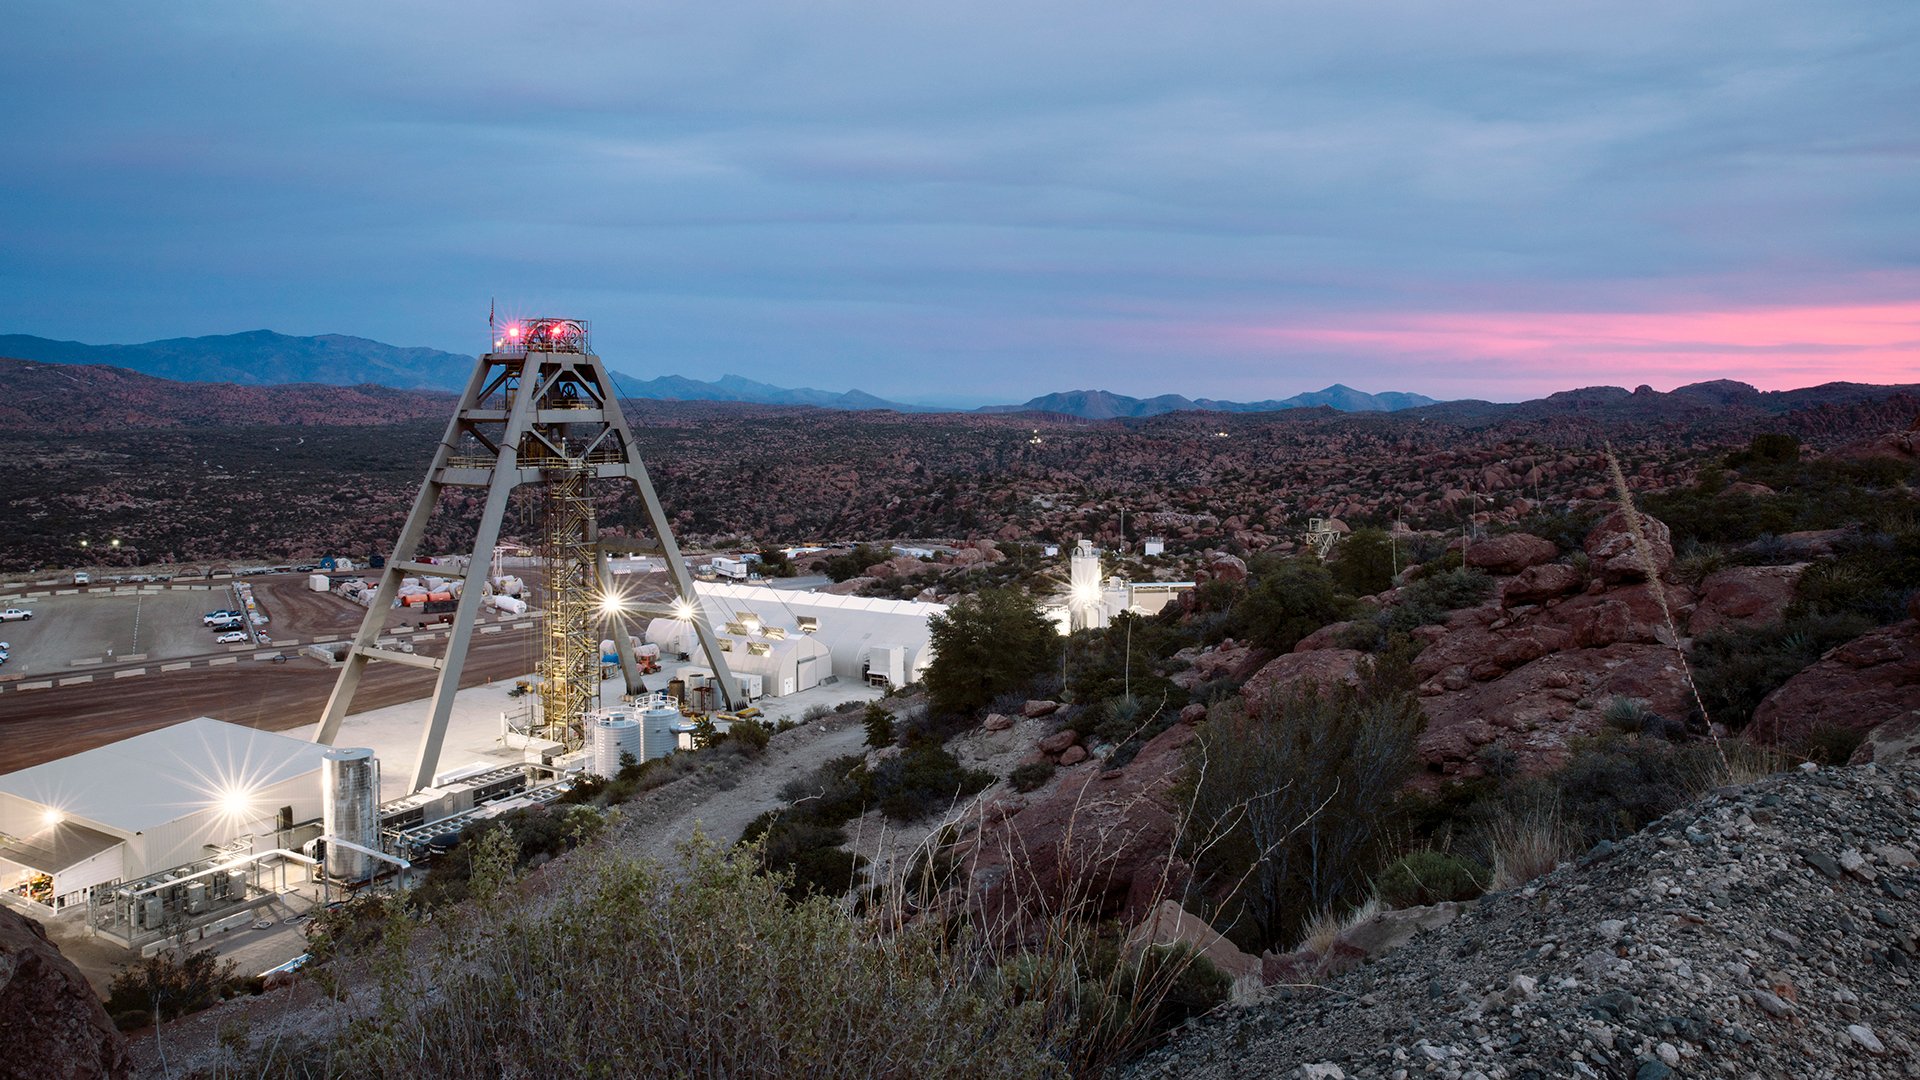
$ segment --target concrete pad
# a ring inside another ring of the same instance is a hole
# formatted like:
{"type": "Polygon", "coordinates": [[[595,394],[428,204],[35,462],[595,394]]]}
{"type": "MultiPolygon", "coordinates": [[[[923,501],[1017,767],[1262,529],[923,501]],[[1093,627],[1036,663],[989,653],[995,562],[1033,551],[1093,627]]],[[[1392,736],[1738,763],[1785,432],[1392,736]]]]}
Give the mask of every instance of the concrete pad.
{"type": "Polygon", "coordinates": [[[135,654],[128,654],[117,658],[125,662],[141,662],[148,659],[148,654],[144,653],[137,653],[135,654]]]}
{"type": "Polygon", "coordinates": [[[233,656],[214,657],[207,662],[209,666],[217,666],[235,664],[239,658],[233,656]]]}
{"type": "Polygon", "coordinates": [[[24,682],[17,685],[16,689],[22,691],[46,689],[51,688],[53,684],[52,680],[43,680],[32,682],[24,682]]]}
{"type": "Polygon", "coordinates": [[[64,678],[58,680],[58,686],[67,686],[91,683],[94,679],[94,675],[83,675],[64,678]]]}
{"type": "Polygon", "coordinates": [[[135,668],[117,671],[113,673],[113,679],[118,679],[141,676],[147,674],[146,668],[135,668]]]}
{"type": "Polygon", "coordinates": [[[163,664],[158,668],[162,672],[166,672],[184,670],[191,668],[191,662],[183,662],[185,661],[168,664],[163,664]]]}
{"type": "Polygon", "coordinates": [[[104,662],[104,657],[90,657],[70,660],[68,665],[73,667],[98,665],[104,662]]]}
{"type": "Polygon", "coordinates": [[[484,634],[493,634],[500,633],[504,628],[499,625],[486,625],[478,627],[478,632],[484,634]]]}

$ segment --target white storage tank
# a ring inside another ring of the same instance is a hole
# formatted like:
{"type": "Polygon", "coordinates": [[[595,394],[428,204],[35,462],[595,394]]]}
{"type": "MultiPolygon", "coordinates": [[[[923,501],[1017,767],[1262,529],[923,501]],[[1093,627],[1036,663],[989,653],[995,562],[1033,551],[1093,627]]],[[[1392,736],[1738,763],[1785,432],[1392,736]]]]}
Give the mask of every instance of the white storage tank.
{"type": "Polygon", "coordinates": [[[622,754],[630,755],[636,762],[646,760],[641,722],[634,720],[624,712],[613,712],[595,716],[590,727],[591,752],[588,769],[594,774],[606,779],[612,779],[620,772],[622,754]]]}
{"type": "MultiPolygon", "coordinates": [[[[332,748],[324,754],[321,761],[322,821],[325,835],[346,840],[374,851],[379,849],[379,767],[372,750],[365,748],[332,748]]],[[[344,881],[361,881],[373,875],[375,859],[364,853],[330,842],[326,849],[325,870],[329,877],[344,881]]]]}
{"type": "Polygon", "coordinates": [[[666,756],[680,748],[676,727],[682,719],[679,709],[664,699],[656,698],[648,703],[642,712],[640,722],[644,730],[645,755],[643,760],[652,760],[666,756]]]}
{"type": "Polygon", "coordinates": [[[512,596],[502,595],[496,595],[489,598],[492,605],[496,610],[504,614],[513,615],[523,614],[527,609],[526,603],[522,600],[512,596]]]}

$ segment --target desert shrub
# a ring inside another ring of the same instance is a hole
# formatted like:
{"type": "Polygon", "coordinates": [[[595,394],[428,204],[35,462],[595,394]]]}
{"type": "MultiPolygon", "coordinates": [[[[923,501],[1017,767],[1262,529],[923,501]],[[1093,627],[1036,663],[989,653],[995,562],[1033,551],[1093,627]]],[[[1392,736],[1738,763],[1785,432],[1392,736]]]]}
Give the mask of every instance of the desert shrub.
{"type": "Polygon", "coordinates": [[[1017,791],[1024,793],[1034,791],[1049,781],[1057,769],[1052,761],[1039,761],[1019,765],[1012,770],[1008,778],[1010,785],[1017,791]]]}
{"type": "Polygon", "coordinates": [[[843,824],[862,814],[872,799],[872,781],[861,754],[840,756],[823,763],[806,776],[787,782],[779,791],[780,797],[815,822],[831,825],[843,824]]]}
{"type": "Polygon", "coordinates": [[[1430,849],[1420,849],[1403,856],[1388,865],[1375,880],[1375,895],[1384,903],[1397,908],[1428,905],[1445,901],[1467,900],[1481,894],[1490,876],[1486,869],[1463,857],[1430,849]]]}
{"type": "Polygon", "coordinates": [[[1684,805],[1717,780],[1722,772],[1717,751],[1707,742],[1676,744],[1663,739],[1618,735],[1605,735],[1578,742],[1565,767],[1540,781],[1546,792],[1522,792],[1516,803],[1531,799],[1540,805],[1553,806],[1573,843],[1583,849],[1603,839],[1615,840],[1631,835],[1665,814],[1684,805]]]}
{"type": "Polygon", "coordinates": [[[813,722],[834,715],[836,709],[823,703],[810,706],[802,713],[802,722],[813,722]]]}
{"type": "Polygon", "coordinates": [[[1008,589],[990,589],[973,597],[963,598],[929,621],[930,643],[936,654],[924,677],[934,712],[972,713],[992,702],[998,695],[1024,687],[1035,677],[1055,666],[1060,646],[1058,633],[1023,593],[1008,589]]]}
{"type": "Polygon", "coordinates": [[[848,552],[835,555],[824,560],[822,570],[836,582],[841,582],[863,574],[867,567],[888,561],[894,555],[890,549],[871,545],[862,544],[848,552]]]}
{"type": "Polygon", "coordinates": [[[756,756],[766,749],[774,732],[758,721],[750,719],[732,721],[728,734],[728,741],[751,756],[756,756]]]}
{"type": "Polygon", "coordinates": [[[1392,537],[1383,529],[1369,527],[1356,530],[1339,544],[1330,570],[1339,589],[1356,596],[1365,596],[1380,592],[1392,587],[1396,561],[1392,537]]]}
{"type": "Polygon", "coordinates": [[[1354,598],[1341,591],[1328,568],[1316,560],[1257,557],[1250,568],[1251,586],[1233,608],[1230,623],[1232,635],[1277,652],[1287,652],[1305,636],[1328,624],[1348,618],[1354,609],[1354,598]]]}
{"type": "Polygon", "coordinates": [[[871,702],[866,706],[862,721],[866,731],[866,745],[878,748],[892,745],[895,736],[892,712],[877,702],[871,702]]]}
{"type": "Polygon", "coordinates": [[[1907,598],[1920,586],[1920,528],[1908,526],[1897,532],[1866,535],[1831,559],[1818,562],[1805,570],[1796,585],[1795,597],[1785,616],[1790,623],[1821,616],[1857,616],[1879,626],[1905,618],[1907,598]]]}
{"type": "Polygon", "coordinates": [[[871,788],[875,805],[889,817],[899,820],[915,820],[948,807],[957,799],[977,793],[993,783],[994,777],[988,772],[963,768],[955,757],[941,746],[930,741],[910,745],[902,754],[881,761],[871,771],[871,788]]]}
{"type": "Polygon", "coordinates": [[[776,810],[757,817],[744,831],[740,843],[757,846],[762,871],[778,876],[782,890],[796,901],[812,895],[843,896],[859,883],[859,874],[867,859],[842,849],[848,837],[840,826],[822,825],[797,814],[776,810]]]}
{"type": "Polygon", "coordinates": [[[1386,631],[1393,633],[1405,633],[1419,626],[1444,622],[1452,611],[1478,604],[1492,595],[1493,582],[1490,576],[1476,569],[1456,568],[1429,572],[1404,588],[1396,605],[1382,614],[1386,631]]]}
{"type": "Polygon", "coordinates": [[[433,858],[423,882],[408,895],[412,903],[426,909],[441,907],[468,898],[475,859],[489,833],[504,836],[515,867],[523,867],[550,859],[594,835],[605,820],[588,806],[523,807],[467,827],[451,850],[433,858]]]}
{"type": "Polygon", "coordinates": [[[234,961],[221,961],[213,950],[186,951],[170,949],[131,963],[111,980],[105,1009],[119,1027],[130,1029],[163,1022],[197,1012],[249,988],[250,981],[239,977],[234,961]]]}
{"type": "Polygon", "coordinates": [[[1339,686],[1323,691],[1311,685],[1270,702],[1258,716],[1237,709],[1200,727],[1179,797],[1192,810],[1182,844],[1195,864],[1200,892],[1228,896],[1212,921],[1241,946],[1254,951],[1290,941],[1314,913],[1352,906],[1364,900],[1386,853],[1390,822],[1384,806],[1416,768],[1414,743],[1423,722],[1417,699],[1368,661],[1360,687],[1339,686]]]}
{"type": "Polygon", "coordinates": [[[502,1075],[579,1075],[583,1063],[613,1063],[632,1075],[795,1076],[1035,1077],[1058,1074],[1039,1002],[1016,1002],[995,980],[978,978],[973,954],[955,949],[934,925],[880,936],[823,896],[794,902],[749,852],[693,847],[676,873],[604,853],[571,863],[555,889],[535,899],[508,893],[490,918],[451,921],[422,942],[418,963],[379,969],[374,990],[384,1006],[362,1012],[297,1059],[333,1074],[441,1078],[502,1075]],[[434,971],[432,995],[420,995],[419,971],[434,971]]]}
{"type": "Polygon", "coordinates": [[[1729,454],[1726,459],[1727,467],[1735,469],[1747,468],[1756,465],[1776,465],[1797,463],[1800,459],[1801,445],[1798,438],[1788,433],[1763,433],[1753,436],[1746,448],[1729,454]]]}
{"type": "Polygon", "coordinates": [[[1829,725],[1822,725],[1813,729],[1795,749],[1809,760],[1826,765],[1839,766],[1847,764],[1853,754],[1864,742],[1868,733],[1866,729],[1846,728],[1829,725]]]}

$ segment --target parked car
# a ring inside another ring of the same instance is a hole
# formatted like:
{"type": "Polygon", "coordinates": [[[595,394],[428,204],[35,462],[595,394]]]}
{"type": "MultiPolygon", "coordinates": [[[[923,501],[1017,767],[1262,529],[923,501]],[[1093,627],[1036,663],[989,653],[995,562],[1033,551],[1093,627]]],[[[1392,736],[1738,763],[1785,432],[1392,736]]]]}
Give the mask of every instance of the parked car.
{"type": "Polygon", "coordinates": [[[245,629],[246,625],[244,621],[239,619],[229,619],[210,624],[210,628],[218,632],[222,631],[241,630],[245,629]]]}
{"type": "Polygon", "coordinates": [[[16,608],[8,608],[0,612],[0,621],[21,621],[30,620],[34,614],[31,610],[16,608]]]}
{"type": "Polygon", "coordinates": [[[243,630],[234,630],[219,635],[214,641],[218,644],[231,644],[244,643],[250,640],[249,635],[243,630]]]}
{"type": "Polygon", "coordinates": [[[244,617],[242,612],[235,610],[219,610],[203,615],[203,625],[212,626],[238,620],[244,617]]]}
{"type": "Polygon", "coordinates": [[[73,576],[73,584],[78,585],[86,585],[90,584],[90,575],[86,572],[76,572],[73,576]]]}

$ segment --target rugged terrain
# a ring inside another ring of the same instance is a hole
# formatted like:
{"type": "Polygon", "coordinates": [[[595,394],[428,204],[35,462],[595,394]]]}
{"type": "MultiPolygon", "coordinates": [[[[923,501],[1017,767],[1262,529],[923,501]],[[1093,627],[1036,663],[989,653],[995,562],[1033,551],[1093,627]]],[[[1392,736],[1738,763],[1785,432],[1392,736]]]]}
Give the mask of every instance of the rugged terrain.
{"type": "Polygon", "coordinates": [[[1607,845],[1517,890],[1490,895],[1450,924],[1323,985],[1277,988],[1272,1001],[1203,1022],[1132,1070],[1135,1077],[1513,1078],[1573,1076],[1662,1080],[1673,1077],[1894,1077],[1920,1071],[1920,1000],[1913,988],[1920,946],[1920,769],[1868,767],[1791,773],[1714,794],[1616,845],[1607,845]]]}

